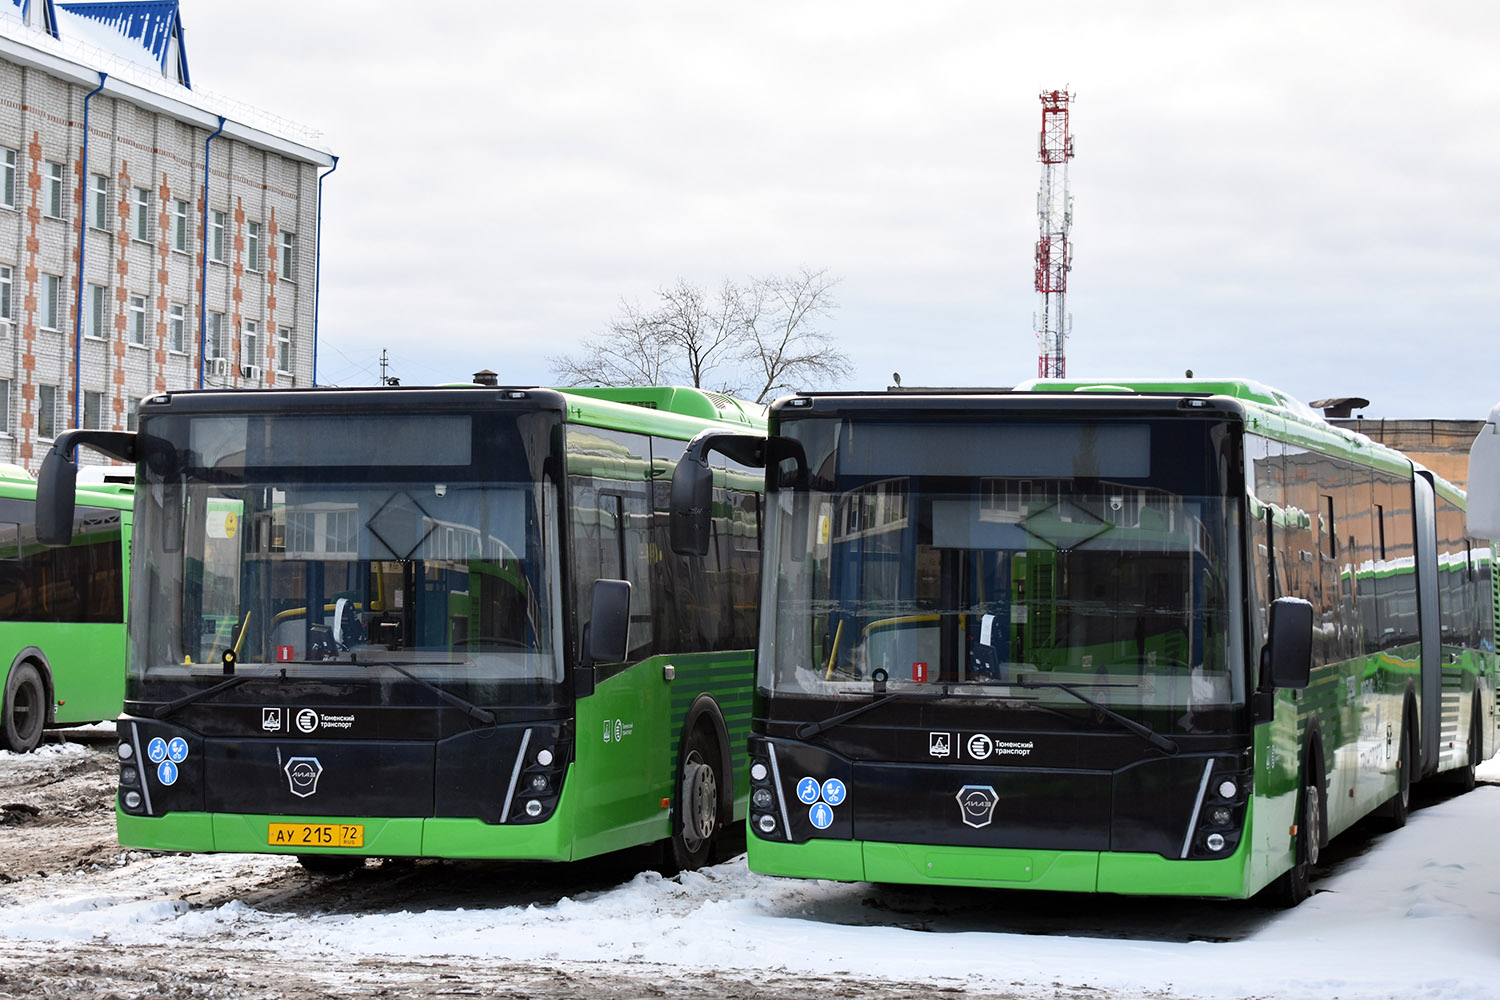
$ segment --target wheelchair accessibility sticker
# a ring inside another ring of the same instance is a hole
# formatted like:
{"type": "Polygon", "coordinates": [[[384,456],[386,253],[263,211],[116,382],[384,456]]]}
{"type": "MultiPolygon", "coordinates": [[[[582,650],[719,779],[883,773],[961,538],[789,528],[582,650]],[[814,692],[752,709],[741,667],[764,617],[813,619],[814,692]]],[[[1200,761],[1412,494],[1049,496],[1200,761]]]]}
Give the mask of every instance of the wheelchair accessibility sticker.
{"type": "Polygon", "coordinates": [[[169,786],[175,783],[180,773],[178,765],[187,758],[189,751],[188,745],[182,737],[175,737],[168,741],[160,737],[155,737],[148,743],[146,753],[149,760],[157,765],[157,777],[162,785],[169,786]]]}
{"type": "Polygon", "coordinates": [[[827,830],[835,819],[834,808],[844,803],[847,798],[847,788],[839,778],[829,778],[820,784],[814,777],[806,776],[798,781],[796,789],[797,798],[804,804],[809,806],[809,820],[817,830],[827,830]]]}

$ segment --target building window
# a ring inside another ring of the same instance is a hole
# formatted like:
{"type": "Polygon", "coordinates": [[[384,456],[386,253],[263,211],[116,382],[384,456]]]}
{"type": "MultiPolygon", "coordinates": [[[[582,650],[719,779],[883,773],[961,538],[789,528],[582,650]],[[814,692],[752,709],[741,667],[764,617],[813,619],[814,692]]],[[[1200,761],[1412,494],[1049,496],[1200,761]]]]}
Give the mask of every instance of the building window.
{"type": "Polygon", "coordinates": [[[51,161],[46,161],[44,167],[44,213],[50,217],[61,218],[63,210],[63,164],[51,161]]]}
{"type": "Polygon", "coordinates": [[[84,323],[84,335],[89,338],[102,339],[106,337],[107,297],[107,288],[101,285],[89,284],[86,289],[84,323]]]}
{"type": "Polygon", "coordinates": [[[251,271],[261,271],[261,228],[260,223],[252,221],[247,223],[247,245],[246,268],[251,271]]]}
{"type": "Polygon", "coordinates": [[[9,208],[15,208],[15,190],[17,154],[15,150],[3,147],[0,151],[0,205],[9,208]]]}
{"type": "Polygon", "coordinates": [[[278,269],[279,275],[285,280],[294,281],[294,255],[295,237],[293,232],[283,230],[280,234],[280,257],[278,269]]]}
{"type": "Polygon", "coordinates": [[[103,429],[102,421],[104,409],[103,401],[104,397],[102,392],[85,390],[84,397],[83,427],[87,429],[103,429]]]}
{"type": "Polygon", "coordinates": [[[293,329],[288,326],[278,326],[276,333],[276,367],[278,372],[290,374],[292,365],[292,347],[293,329]]]}
{"type": "Polygon", "coordinates": [[[143,241],[148,241],[150,236],[149,217],[150,207],[150,190],[142,187],[136,187],[134,191],[134,238],[143,241]]]}
{"type": "Polygon", "coordinates": [[[205,359],[224,357],[224,353],[222,349],[223,312],[208,312],[205,351],[205,359]]]}
{"type": "Polygon", "coordinates": [[[109,180],[107,176],[102,174],[91,175],[88,221],[91,226],[101,229],[108,229],[108,202],[109,180]]]}
{"type": "Polygon", "coordinates": [[[41,312],[41,325],[43,329],[56,330],[60,328],[61,318],[60,311],[61,289],[62,280],[60,276],[48,274],[43,274],[41,312]]]}
{"type": "Polygon", "coordinates": [[[13,317],[11,311],[12,293],[12,269],[8,266],[0,265],[0,320],[9,320],[13,317]]]}
{"type": "Polygon", "coordinates": [[[261,360],[259,353],[259,336],[258,321],[248,320],[244,323],[242,335],[242,357],[244,365],[259,365],[261,360]]]}
{"type": "Polygon", "coordinates": [[[146,309],[145,298],[141,296],[131,296],[129,300],[129,333],[130,343],[137,345],[146,345],[146,309]]]}
{"type": "Polygon", "coordinates": [[[39,439],[50,440],[55,437],[57,426],[57,406],[58,390],[57,386],[42,384],[37,386],[38,392],[37,430],[39,439]]]}
{"type": "Polygon", "coordinates": [[[126,400],[126,430],[135,432],[138,428],[139,400],[133,397],[126,400]]]}
{"type": "Polygon", "coordinates": [[[189,235],[188,224],[188,216],[189,202],[179,199],[174,202],[172,213],[173,249],[180,252],[187,252],[189,235]]]}
{"type": "Polygon", "coordinates": [[[0,379],[0,435],[9,435],[11,430],[10,413],[11,379],[0,379]]]}
{"type": "Polygon", "coordinates": [[[169,306],[169,331],[170,349],[175,352],[185,353],[185,308],[183,304],[172,302],[169,306]]]}
{"type": "Polygon", "coordinates": [[[224,248],[226,213],[219,211],[212,211],[210,215],[210,230],[209,249],[210,259],[216,262],[224,262],[224,248]]]}

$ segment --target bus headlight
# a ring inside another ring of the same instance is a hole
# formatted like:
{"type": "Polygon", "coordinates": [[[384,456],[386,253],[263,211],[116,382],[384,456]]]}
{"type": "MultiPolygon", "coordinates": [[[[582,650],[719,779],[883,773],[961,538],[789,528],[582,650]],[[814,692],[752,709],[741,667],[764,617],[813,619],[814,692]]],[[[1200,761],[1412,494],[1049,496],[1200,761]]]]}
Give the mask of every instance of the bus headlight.
{"type": "Polygon", "coordinates": [[[756,788],[752,795],[752,802],[755,807],[760,810],[769,810],[773,803],[773,796],[769,789],[765,788],[756,788]]]}
{"type": "Polygon", "coordinates": [[[125,793],[123,797],[123,802],[127,809],[135,810],[140,808],[142,802],[142,798],[139,792],[132,790],[125,793]]]}
{"type": "Polygon", "coordinates": [[[131,759],[133,755],[133,747],[128,743],[120,743],[117,749],[118,756],[122,761],[131,759]]]}
{"type": "Polygon", "coordinates": [[[763,814],[755,822],[757,828],[762,835],[770,835],[775,832],[777,825],[776,819],[771,814],[763,814]]]}
{"type": "Polygon", "coordinates": [[[1226,778],[1218,786],[1218,793],[1223,799],[1234,800],[1239,791],[1238,786],[1234,780],[1226,778]]]}
{"type": "Polygon", "coordinates": [[[139,782],[139,776],[137,768],[133,766],[126,766],[121,768],[120,783],[126,785],[137,785],[139,782]]]}
{"type": "Polygon", "coordinates": [[[1209,850],[1215,852],[1222,851],[1225,846],[1226,841],[1222,834],[1216,832],[1211,834],[1206,838],[1205,843],[1209,850]]]}
{"type": "Polygon", "coordinates": [[[756,761],[751,765],[750,774],[753,781],[762,782],[766,780],[769,774],[767,766],[762,761],[756,761]]]}
{"type": "Polygon", "coordinates": [[[527,801],[524,808],[527,815],[534,818],[540,816],[543,810],[542,802],[533,799],[527,801]]]}

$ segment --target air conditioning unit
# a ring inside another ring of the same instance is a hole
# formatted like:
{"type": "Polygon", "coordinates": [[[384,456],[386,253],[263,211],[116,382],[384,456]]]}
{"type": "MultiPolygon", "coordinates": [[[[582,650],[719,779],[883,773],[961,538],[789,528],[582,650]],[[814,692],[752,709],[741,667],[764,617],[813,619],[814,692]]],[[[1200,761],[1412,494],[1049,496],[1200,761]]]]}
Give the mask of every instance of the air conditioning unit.
{"type": "Polygon", "coordinates": [[[12,330],[12,324],[10,320],[5,318],[0,318],[0,339],[8,338],[12,330]]]}
{"type": "Polygon", "coordinates": [[[219,378],[229,378],[232,372],[232,368],[230,360],[226,358],[214,358],[209,360],[209,374],[214,377],[219,378]]]}
{"type": "Polygon", "coordinates": [[[256,365],[243,365],[241,368],[242,377],[248,380],[259,381],[262,374],[262,369],[256,365]]]}

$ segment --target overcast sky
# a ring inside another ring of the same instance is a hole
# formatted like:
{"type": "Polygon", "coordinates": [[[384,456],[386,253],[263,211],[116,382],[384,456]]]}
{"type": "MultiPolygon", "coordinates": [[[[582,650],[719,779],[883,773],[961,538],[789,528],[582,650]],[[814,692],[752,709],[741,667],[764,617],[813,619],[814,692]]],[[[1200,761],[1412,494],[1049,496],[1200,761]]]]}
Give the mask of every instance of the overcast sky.
{"type": "Polygon", "coordinates": [[[324,184],[319,381],[374,385],[383,348],[404,384],[459,380],[487,366],[512,383],[549,382],[548,356],[575,351],[629,300],[647,303],[660,286],[824,268],[841,279],[827,329],[857,367],[847,388],[884,388],[897,371],[906,385],[1009,385],[1036,374],[1033,278],[1041,89],[1072,89],[1074,264],[1069,280],[1069,375],[1196,374],[1252,377],[1302,397],[1365,395],[1368,417],[1483,417],[1500,397],[1500,7],[1486,2],[1050,3],[619,2],[184,0],[183,17],[194,84],[320,129],[340,164],[324,184]]]}

